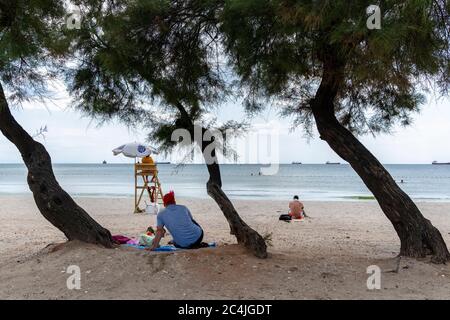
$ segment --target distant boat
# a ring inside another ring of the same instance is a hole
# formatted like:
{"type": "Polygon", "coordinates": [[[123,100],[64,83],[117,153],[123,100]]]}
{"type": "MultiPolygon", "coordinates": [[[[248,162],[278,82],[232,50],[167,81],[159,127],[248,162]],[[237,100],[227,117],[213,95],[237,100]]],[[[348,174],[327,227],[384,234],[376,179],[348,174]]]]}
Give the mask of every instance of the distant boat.
{"type": "Polygon", "coordinates": [[[105,165],[106,163],[107,165],[107,161],[105,159],[102,163],[105,165]]]}
{"type": "Polygon", "coordinates": [[[450,162],[442,163],[435,161],[433,161],[432,164],[435,165],[450,165],[450,162]]]}
{"type": "Polygon", "coordinates": [[[301,162],[292,162],[293,166],[295,163],[295,165],[299,165],[303,163],[301,162]]]}
{"type": "Polygon", "coordinates": [[[339,165],[342,163],[338,162],[332,162],[328,161],[324,164],[331,165],[339,165]]]}
{"type": "Polygon", "coordinates": [[[171,162],[156,162],[156,164],[171,164],[171,162]]]}

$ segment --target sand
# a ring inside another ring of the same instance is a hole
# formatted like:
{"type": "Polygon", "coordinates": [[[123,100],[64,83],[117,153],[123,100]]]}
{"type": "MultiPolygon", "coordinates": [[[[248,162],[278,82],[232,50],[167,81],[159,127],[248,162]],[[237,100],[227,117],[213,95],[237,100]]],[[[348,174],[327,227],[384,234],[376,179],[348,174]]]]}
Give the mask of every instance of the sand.
{"type": "MultiPolygon", "coordinates": [[[[41,216],[31,197],[13,197],[1,196],[0,201],[0,299],[450,299],[450,265],[432,265],[428,259],[397,258],[399,242],[393,228],[374,201],[346,202],[309,202],[305,204],[310,218],[304,221],[287,223],[278,220],[278,215],[286,211],[286,203],[278,201],[234,201],[237,210],[248,223],[262,234],[272,234],[269,258],[264,260],[253,257],[236,244],[225,219],[213,201],[198,199],[179,199],[179,203],[189,206],[195,217],[205,230],[205,240],[218,242],[219,247],[213,248],[165,253],[156,253],[127,248],[106,249],[77,242],[65,243],[65,237],[41,216]],[[79,265],[81,273],[81,289],[67,289],[67,268],[71,265],[79,265]],[[372,264],[381,268],[381,289],[367,289],[367,268],[372,264]]],[[[114,234],[136,236],[156,221],[154,216],[132,214],[132,199],[78,198],[77,202],[114,234]]],[[[450,246],[450,203],[419,203],[422,212],[440,231],[450,246]]]]}

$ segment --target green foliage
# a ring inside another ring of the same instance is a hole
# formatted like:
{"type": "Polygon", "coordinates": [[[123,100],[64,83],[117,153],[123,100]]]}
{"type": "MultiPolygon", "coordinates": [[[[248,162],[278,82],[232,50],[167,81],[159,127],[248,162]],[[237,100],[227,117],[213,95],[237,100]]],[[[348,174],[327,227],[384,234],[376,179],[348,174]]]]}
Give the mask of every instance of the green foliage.
{"type": "Polygon", "coordinates": [[[0,0],[0,77],[2,85],[8,90],[11,101],[18,101],[43,95],[46,91],[47,81],[55,77],[57,66],[61,66],[61,60],[68,47],[68,39],[64,34],[64,20],[65,14],[64,1],[54,0],[0,0]]]}
{"type": "Polygon", "coordinates": [[[356,133],[389,131],[395,124],[409,125],[412,114],[425,102],[424,95],[432,84],[444,94],[448,92],[450,71],[449,36],[449,4],[441,0],[378,1],[381,11],[381,30],[369,30],[366,24],[367,18],[366,9],[373,1],[281,0],[237,0],[217,1],[199,0],[177,1],[107,1],[86,0],[77,2],[84,10],[87,17],[76,37],[73,48],[78,64],[68,76],[71,91],[78,106],[88,113],[101,119],[119,118],[130,123],[139,119],[148,123],[153,137],[169,149],[174,146],[169,135],[175,128],[188,128],[232,94],[245,96],[244,104],[249,113],[259,112],[270,102],[281,106],[281,116],[294,116],[294,125],[310,129],[313,124],[311,103],[323,75],[325,64],[332,60],[340,62],[334,71],[342,73],[338,94],[335,103],[335,112],[340,122],[356,133]]]}
{"type": "Polygon", "coordinates": [[[449,10],[447,1],[377,1],[382,13],[380,30],[369,30],[366,26],[366,8],[373,1],[331,1],[321,0],[299,1],[277,0],[227,0],[219,18],[225,47],[235,71],[241,77],[241,85],[247,89],[247,107],[260,109],[261,101],[275,96],[283,107],[282,115],[295,115],[298,122],[310,125],[310,102],[321,79],[324,65],[332,55],[344,65],[343,77],[336,103],[336,112],[341,122],[355,132],[360,133],[369,130],[373,132],[388,131],[397,121],[407,126],[411,112],[415,112],[423,102],[427,81],[434,83],[445,94],[449,90],[449,10]]]}
{"type": "MultiPolygon", "coordinates": [[[[73,95],[76,106],[92,116],[104,120],[117,118],[129,124],[146,123],[150,132],[149,137],[158,143],[162,149],[169,150],[176,145],[171,139],[172,132],[177,129],[186,129],[193,131],[194,123],[204,119],[206,113],[221,103],[229,93],[220,65],[221,61],[217,54],[216,40],[218,29],[213,23],[215,11],[214,1],[137,1],[117,1],[102,5],[97,1],[78,1],[86,16],[82,28],[76,36],[73,47],[73,56],[78,64],[67,75],[70,91],[73,95]]],[[[204,126],[216,126],[213,121],[204,126]]]]}
{"type": "Polygon", "coordinates": [[[244,95],[246,108],[250,113],[261,111],[269,101],[280,104],[282,116],[295,116],[295,126],[312,127],[310,102],[314,95],[324,71],[324,63],[333,56],[344,65],[343,77],[335,106],[339,121],[356,133],[387,131],[396,123],[409,124],[411,113],[418,111],[431,84],[443,94],[448,92],[450,80],[449,17],[449,2],[441,0],[378,1],[382,15],[380,30],[369,30],[366,25],[367,16],[365,10],[371,1],[283,0],[231,0],[223,1],[201,0],[176,1],[160,0],[111,0],[106,2],[98,0],[79,0],[71,1],[83,10],[82,30],[66,30],[64,23],[66,11],[63,0],[0,0],[0,79],[14,101],[44,94],[49,80],[68,65],[62,65],[69,46],[71,54],[66,75],[77,106],[90,115],[104,121],[117,117],[128,123],[145,121],[160,142],[169,146],[168,135],[173,128],[186,127],[199,120],[212,108],[216,107],[231,94],[244,95]],[[236,75],[239,80],[238,86],[233,85],[236,75]]]}

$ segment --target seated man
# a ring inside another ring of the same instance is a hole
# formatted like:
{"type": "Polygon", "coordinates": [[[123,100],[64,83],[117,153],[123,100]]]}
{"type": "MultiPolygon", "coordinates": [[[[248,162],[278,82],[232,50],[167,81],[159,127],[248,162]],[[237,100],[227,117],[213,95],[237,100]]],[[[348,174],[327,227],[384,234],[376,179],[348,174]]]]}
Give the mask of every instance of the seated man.
{"type": "MultiPolygon", "coordinates": [[[[154,175],[153,177],[154,171],[152,170],[143,170],[143,173],[145,173],[148,175],[145,175],[144,180],[149,183],[153,183],[154,181],[154,175]],[[153,176],[152,177],[152,178],[149,182],[149,175],[153,176]]],[[[154,186],[149,186],[148,185],[147,190],[150,196],[151,202],[155,202],[156,199],[155,188],[154,186]]],[[[150,155],[149,155],[142,158],[142,164],[150,165],[154,165],[155,163],[153,159],[150,155]]]]}
{"type": "Polygon", "coordinates": [[[142,158],[142,164],[155,164],[153,158],[150,156],[146,156],[142,158]]]}
{"type": "Polygon", "coordinates": [[[203,230],[193,218],[188,208],[182,205],[177,205],[175,201],[174,192],[172,191],[163,196],[164,207],[166,207],[157,214],[157,226],[156,235],[154,239],[150,251],[158,248],[161,239],[164,235],[165,231],[164,227],[166,227],[172,236],[174,245],[179,248],[188,249],[198,248],[203,246],[202,239],[203,241],[203,230]]]}
{"type": "Polygon", "coordinates": [[[306,216],[304,213],[304,205],[299,200],[299,198],[296,194],[293,198],[293,199],[289,204],[289,214],[292,218],[293,219],[301,219],[305,217],[306,216]]]}

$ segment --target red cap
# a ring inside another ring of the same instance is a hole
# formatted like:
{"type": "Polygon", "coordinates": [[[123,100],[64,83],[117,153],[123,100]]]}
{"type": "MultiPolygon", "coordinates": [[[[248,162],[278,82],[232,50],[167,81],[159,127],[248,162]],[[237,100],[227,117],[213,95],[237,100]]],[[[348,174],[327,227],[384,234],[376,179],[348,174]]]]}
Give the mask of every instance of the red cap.
{"type": "Polygon", "coordinates": [[[175,199],[174,193],[175,192],[171,191],[170,192],[166,194],[163,196],[163,200],[164,206],[167,206],[171,204],[176,204],[175,199]]]}

